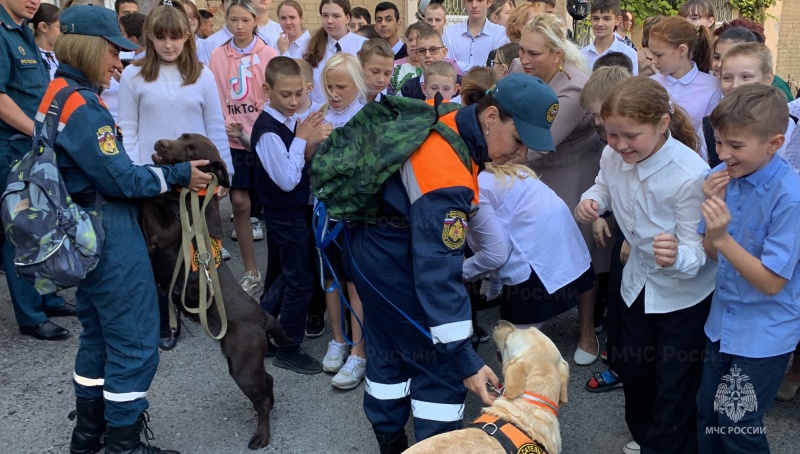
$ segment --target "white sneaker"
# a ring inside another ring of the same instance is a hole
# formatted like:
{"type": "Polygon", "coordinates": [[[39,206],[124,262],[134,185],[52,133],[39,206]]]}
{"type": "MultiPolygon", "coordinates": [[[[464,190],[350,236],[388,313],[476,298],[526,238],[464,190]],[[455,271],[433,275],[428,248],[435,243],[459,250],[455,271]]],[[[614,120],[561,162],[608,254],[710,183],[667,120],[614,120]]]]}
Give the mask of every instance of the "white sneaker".
{"type": "Polygon", "coordinates": [[[235,226],[231,234],[231,239],[234,241],[238,241],[235,226]]]}
{"type": "Polygon", "coordinates": [[[640,454],[640,445],[638,445],[638,443],[634,441],[630,441],[624,446],[623,450],[623,454],[640,454]]]}
{"type": "Polygon", "coordinates": [[[263,229],[261,223],[259,219],[252,216],[250,219],[253,231],[253,237],[254,241],[259,241],[264,239],[264,234],[263,229]]]}
{"type": "Polygon", "coordinates": [[[338,343],[333,340],[329,340],[327,352],[322,361],[323,370],[327,372],[334,373],[338,372],[342,368],[349,353],[348,345],[345,343],[338,343]]]}
{"type": "Polygon", "coordinates": [[[255,297],[260,294],[263,290],[264,286],[261,276],[260,272],[248,272],[240,279],[239,284],[251,297],[255,297]]]}
{"type": "Polygon", "coordinates": [[[222,247],[221,250],[221,258],[224,260],[228,260],[231,258],[231,254],[230,253],[226,248],[222,247]]]}
{"type": "Polygon", "coordinates": [[[352,389],[358,386],[364,377],[366,370],[366,359],[351,354],[347,359],[346,363],[332,379],[331,384],[338,389],[347,390],[352,389]]]}

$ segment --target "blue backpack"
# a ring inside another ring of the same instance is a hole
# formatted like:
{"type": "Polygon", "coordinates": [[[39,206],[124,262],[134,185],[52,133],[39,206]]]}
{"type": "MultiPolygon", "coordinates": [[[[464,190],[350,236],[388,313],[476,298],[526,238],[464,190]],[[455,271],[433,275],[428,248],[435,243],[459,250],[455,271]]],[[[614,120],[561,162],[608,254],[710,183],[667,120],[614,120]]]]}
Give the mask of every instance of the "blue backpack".
{"type": "Polygon", "coordinates": [[[15,247],[14,263],[19,276],[32,283],[40,294],[47,294],[77,285],[98,263],[104,239],[100,209],[102,201],[100,194],[95,194],[95,210],[86,211],[74,202],[67,191],[58,167],[54,147],[62,108],[70,95],[81,88],[67,85],[58,92],[49,106],[44,121],[36,121],[32,150],[13,166],[9,175],[5,192],[0,199],[2,219],[6,239],[15,247]]]}

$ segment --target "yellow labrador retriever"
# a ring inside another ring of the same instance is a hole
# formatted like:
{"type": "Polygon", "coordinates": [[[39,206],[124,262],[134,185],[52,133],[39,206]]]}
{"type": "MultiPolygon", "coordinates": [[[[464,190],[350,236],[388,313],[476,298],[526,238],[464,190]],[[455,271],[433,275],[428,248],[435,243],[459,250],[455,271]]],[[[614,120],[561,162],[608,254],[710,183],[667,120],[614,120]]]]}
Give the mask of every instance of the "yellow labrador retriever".
{"type": "Polygon", "coordinates": [[[494,401],[490,407],[483,408],[481,417],[465,429],[441,434],[418,443],[407,450],[406,454],[474,453],[499,454],[511,452],[522,454],[557,454],[561,452],[561,440],[558,419],[558,403],[566,403],[569,377],[569,366],[551,340],[535,327],[524,330],[515,328],[512,324],[501,320],[493,331],[494,339],[502,358],[505,381],[504,395],[494,401]]]}

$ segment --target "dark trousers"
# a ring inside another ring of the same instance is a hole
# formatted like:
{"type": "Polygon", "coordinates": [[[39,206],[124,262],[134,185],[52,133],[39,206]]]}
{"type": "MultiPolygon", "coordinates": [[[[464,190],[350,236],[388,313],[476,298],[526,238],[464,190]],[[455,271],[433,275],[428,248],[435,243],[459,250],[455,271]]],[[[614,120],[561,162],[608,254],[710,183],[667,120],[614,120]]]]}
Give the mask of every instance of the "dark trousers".
{"type": "Polygon", "coordinates": [[[768,454],[770,451],[764,429],[763,418],[772,406],[783,378],[791,353],[765,358],[748,358],[720,352],[720,341],[712,342],[706,338],[705,360],[701,384],[697,397],[698,450],[703,454],[748,454],[753,453],[768,454]]]}
{"type": "Polygon", "coordinates": [[[626,423],[634,439],[641,447],[641,452],[663,454],[673,453],[688,454],[697,452],[696,422],[696,407],[695,400],[700,383],[702,368],[702,353],[704,349],[704,324],[709,312],[711,295],[692,307],[668,313],[646,314],[644,310],[644,288],[632,305],[621,309],[621,332],[622,350],[619,359],[624,383],[626,423]]]}
{"type": "Polygon", "coordinates": [[[304,218],[292,219],[276,219],[268,217],[265,221],[267,229],[268,246],[276,252],[281,272],[261,299],[261,308],[274,316],[281,315],[280,323],[284,331],[292,340],[295,345],[299,346],[303,340],[308,306],[312,295],[313,271],[309,254],[311,243],[311,233],[304,218]]]}
{"type": "MultiPolygon", "coordinates": [[[[266,239],[268,254],[264,286],[265,291],[261,299],[265,300],[270,298],[279,300],[283,300],[283,293],[285,289],[285,282],[282,273],[278,248],[273,239],[267,230],[266,239]],[[271,289],[274,294],[268,295],[271,289]]],[[[311,299],[307,313],[323,317],[326,311],[325,292],[321,283],[319,260],[319,256],[312,236],[312,240],[309,245],[309,259],[313,272],[313,290],[311,299]]],[[[306,221],[310,231],[314,232],[314,226],[312,225],[313,207],[309,206],[306,215],[306,221]]]]}
{"type": "Polygon", "coordinates": [[[620,234],[612,249],[611,256],[610,272],[608,274],[606,303],[607,301],[606,326],[607,337],[606,342],[606,347],[609,368],[616,372],[622,380],[619,361],[619,357],[621,353],[621,312],[623,308],[627,308],[622,298],[620,291],[622,283],[622,275],[624,267],[620,259],[620,251],[625,238],[620,234]]]}

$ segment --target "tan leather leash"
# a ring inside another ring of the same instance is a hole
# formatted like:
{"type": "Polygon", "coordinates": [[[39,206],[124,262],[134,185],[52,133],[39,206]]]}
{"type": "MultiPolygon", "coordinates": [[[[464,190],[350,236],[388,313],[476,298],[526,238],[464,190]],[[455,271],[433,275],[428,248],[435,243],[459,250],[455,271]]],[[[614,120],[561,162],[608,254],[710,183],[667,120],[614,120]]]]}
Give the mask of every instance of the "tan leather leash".
{"type": "Polygon", "coordinates": [[[227,319],[216,264],[209,265],[213,258],[211,240],[205,218],[206,208],[214,194],[218,184],[216,176],[212,175],[212,180],[206,191],[206,196],[201,207],[199,201],[199,193],[183,187],[180,194],[180,215],[182,238],[181,248],[182,252],[176,261],[172,279],[169,290],[169,301],[170,305],[169,318],[170,329],[175,332],[178,326],[176,307],[173,301],[173,290],[182,266],[184,270],[183,285],[181,293],[181,302],[185,311],[199,316],[201,324],[210,337],[218,340],[223,338],[227,330],[227,319]],[[187,307],[185,300],[187,287],[192,261],[196,261],[198,265],[199,286],[198,309],[187,307]],[[220,332],[216,335],[212,334],[208,326],[207,312],[215,303],[220,319],[220,332]],[[192,220],[190,220],[186,204],[187,194],[190,200],[192,220]],[[196,243],[197,250],[193,255],[191,246],[193,239],[196,243]]]}

